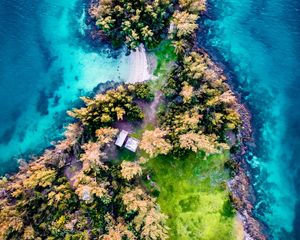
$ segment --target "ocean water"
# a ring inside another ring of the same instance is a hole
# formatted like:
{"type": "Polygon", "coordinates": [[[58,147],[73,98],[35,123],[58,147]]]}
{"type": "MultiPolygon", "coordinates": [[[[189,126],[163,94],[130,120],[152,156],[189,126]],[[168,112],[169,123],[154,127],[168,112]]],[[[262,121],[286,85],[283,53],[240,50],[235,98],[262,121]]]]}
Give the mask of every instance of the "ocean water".
{"type": "Polygon", "coordinates": [[[256,145],[253,149],[248,159],[251,169],[249,173],[252,179],[253,186],[256,193],[255,212],[256,217],[265,224],[265,230],[270,239],[300,239],[300,161],[299,157],[300,143],[300,63],[299,59],[300,27],[300,2],[296,0],[210,0],[209,18],[203,21],[203,27],[206,31],[201,31],[202,36],[199,40],[204,47],[217,59],[224,64],[235,85],[235,90],[241,92],[242,98],[252,112],[252,116],[256,145]]]}
{"type": "Polygon", "coordinates": [[[128,59],[123,52],[117,58],[110,58],[106,48],[95,48],[88,44],[85,34],[86,27],[85,20],[85,12],[83,7],[86,3],[82,0],[0,0],[0,136],[0,175],[16,169],[16,160],[21,157],[25,158],[32,154],[37,154],[50,145],[51,141],[55,140],[63,133],[63,127],[69,119],[66,114],[66,110],[76,105],[79,96],[89,93],[99,84],[109,80],[120,81],[125,80],[128,76],[128,59]]]}

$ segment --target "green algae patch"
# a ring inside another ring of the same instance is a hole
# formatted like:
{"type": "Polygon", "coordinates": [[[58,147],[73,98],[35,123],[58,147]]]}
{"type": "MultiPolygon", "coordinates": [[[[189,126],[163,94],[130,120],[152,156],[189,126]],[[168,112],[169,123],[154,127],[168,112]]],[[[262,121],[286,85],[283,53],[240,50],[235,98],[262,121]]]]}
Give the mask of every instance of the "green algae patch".
{"type": "Polygon", "coordinates": [[[193,240],[205,239],[209,240],[216,239],[235,239],[234,226],[234,221],[235,213],[230,203],[227,189],[226,188],[226,182],[229,178],[229,174],[224,168],[224,164],[228,157],[226,154],[210,156],[206,160],[202,154],[192,154],[181,159],[175,159],[171,157],[160,157],[152,159],[148,162],[147,166],[151,180],[154,181],[159,191],[158,202],[161,208],[162,212],[168,215],[168,219],[167,223],[170,230],[170,239],[193,240]]]}

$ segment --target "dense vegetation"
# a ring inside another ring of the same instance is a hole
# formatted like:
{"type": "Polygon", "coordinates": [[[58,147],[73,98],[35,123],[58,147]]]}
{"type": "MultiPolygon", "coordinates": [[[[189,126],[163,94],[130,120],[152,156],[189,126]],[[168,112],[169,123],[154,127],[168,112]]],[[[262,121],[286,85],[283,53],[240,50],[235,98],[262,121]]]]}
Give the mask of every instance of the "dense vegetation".
{"type": "Polygon", "coordinates": [[[166,30],[172,9],[172,5],[170,0],[125,1],[113,0],[105,0],[103,1],[99,1],[99,4],[93,6],[90,10],[91,15],[96,19],[97,19],[96,24],[112,42],[114,46],[119,46],[124,43],[130,48],[133,49],[137,47],[140,43],[144,43],[147,46],[153,46],[159,42],[162,38],[161,34],[166,30]]]}
{"type": "Polygon", "coordinates": [[[240,117],[237,111],[236,99],[229,87],[225,82],[225,77],[218,73],[216,66],[212,63],[206,55],[195,52],[191,52],[180,61],[177,61],[177,66],[170,75],[163,90],[168,100],[167,105],[160,114],[161,124],[163,128],[169,130],[169,137],[173,144],[176,148],[181,147],[185,144],[184,148],[190,149],[196,152],[199,150],[199,145],[216,145],[212,148],[206,147],[206,152],[212,153],[216,152],[216,148],[221,147],[227,149],[226,142],[226,134],[230,131],[237,132],[240,122],[240,117]]]}
{"type": "MultiPolygon", "coordinates": [[[[0,184],[1,191],[0,212],[0,239],[150,239],[165,239],[167,232],[165,225],[166,216],[161,213],[153,198],[139,185],[138,179],[142,174],[142,169],[138,162],[130,162],[124,161],[119,165],[113,165],[107,161],[106,149],[111,147],[111,143],[115,138],[118,130],[108,126],[108,119],[122,120],[130,112],[131,120],[136,121],[142,119],[141,111],[137,106],[129,104],[126,100],[119,115],[114,111],[102,111],[107,106],[118,108],[115,104],[121,95],[123,99],[135,99],[130,93],[133,89],[141,89],[141,85],[135,86],[131,85],[127,87],[120,86],[115,90],[111,90],[104,94],[97,94],[94,99],[84,99],[87,106],[69,113],[79,118],[80,122],[69,125],[65,134],[66,138],[57,144],[53,150],[46,151],[44,155],[28,164],[23,164],[20,172],[9,179],[3,178],[0,184]],[[90,122],[89,115],[98,116],[105,116],[105,121],[100,117],[90,122]],[[132,114],[132,105],[139,114],[132,114]],[[123,111],[126,106],[128,112],[123,111]],[[99,127],[93,132],[95,126],[99,127]]],[[[147,94],[146,87],[142,87],[143,93],[147,94]]],[[[150,92],[147,97],[151,96],[150,92]]]]}
{"type": "Polygon", "coordinates": [[[124,84],[96,95],[92,98],[83,97],[84,107],[67,112],[78,121],[69,125],[65,133],[65,139],[57,143],[52,150],[48,150],[40,157],[27,164],[23,162],[19,173],[8,178],[2,178],[0,185],[0,239],[110,239],[114,240],[131,239],[230,239],[234,237],[232,229],[232,217],[234,213],[230,203],[226,182],[229,176],[228,172],[224,171],[224,165],[228,158],[228,151],[232,145],[227,136],[238,132],[240,121],[236,100],[221,72],[208,56],[195,47],[194,43],[199,13],[205,9],[205,2],[197,0],[148,0],[144,1],[118,0],[102,0],[91,7],[90,12],[103,36],[107,37],[116,47],[125,44],[131,50],[143,44],[157,56],[156,79],[146,83],[124,84]],[[130,126],[141,140],[139,149],[135,155],[118,148],[113,144],[119,131],[120,126],[130,126]],[[155,120],[147,119],[147,109],[158,100],[155,120]]]}
{"type": "Polygon", "coordinates": [[[180,53],[185,48],[187,41],[192,39],[188,36],[192,34],[197,27],[196,21],[198,17],[199,12],[205,10],[205,0],[179,0],[179,2],[170,0],[139,0],[135,1],[117,0],[102,0],[91,7],[90,12],[91,16],[96,20],[96,24],[99,28],[102,34],[103,38],[107,37],[115,47],[121,46],[124,42],[131,50],[137,47],[143,42],[147,47],[155,47],[161,40],[165,38],[169,27],[169,33],[174,41],[176,52],[180,53]]]}
{"type": "MultiPolygon", "coordinates": [[[[129,95],[128,91],[123,86],[119,86],[116,90],[110,90],[103,94],[96,95],[95,99],[91,100],[90,98],[84,97],[82,99],[87,106],[80,109],[76,109],[68,112],[72,117],[79,118],[84,125],[90,128],[96,128],[100,126],[108,126],[114,122],[118,120],[122,120],[124,117],[128,120],[139,120],[143,118],[143,115],[141,111],[133,101],[133,96],[129,95]]],[[[143,97],[142,96],[144,90],[139,84],[140,88],[136,88],[134,95],[143,97]]]]}

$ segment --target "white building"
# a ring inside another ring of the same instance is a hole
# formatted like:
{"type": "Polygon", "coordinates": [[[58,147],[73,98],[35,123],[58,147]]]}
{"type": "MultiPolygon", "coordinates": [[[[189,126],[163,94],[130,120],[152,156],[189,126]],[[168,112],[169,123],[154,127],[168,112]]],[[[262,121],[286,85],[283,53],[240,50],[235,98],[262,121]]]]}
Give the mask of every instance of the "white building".
{"type": "Polygon", "coordinates": [[[123,147],[123,146],[125,142],[125,148],[133,152],[136,152],[137,149],[140,141],[138,139],[130,137],[128,137],[128,132],[124,130],[122,130],[119,134],[117,139],[115,143],[118,147],[123,147]]]}
{"type": "Polygon", "coordinates": [[[137,148],[139,144],[139,140],[135,138],[130,137],[130,139],[129,137],[125,145],[125,148],[133,152],[136,152],[137,148]]]}
{"type": "Polygon", "coordinates": [[[117,139],[115,143],[117,146],[122,147],[129,133],[127,131],[123,130],[119,133],[119,134],[117,139]]]}

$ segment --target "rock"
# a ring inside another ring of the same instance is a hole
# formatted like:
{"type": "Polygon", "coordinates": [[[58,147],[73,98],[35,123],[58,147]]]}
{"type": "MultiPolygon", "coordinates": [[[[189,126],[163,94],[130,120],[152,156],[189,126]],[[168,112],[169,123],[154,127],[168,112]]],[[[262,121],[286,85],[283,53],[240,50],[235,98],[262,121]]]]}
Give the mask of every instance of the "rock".
{"type": "Polygon", "coordinates": [[[236,169],[234,178],[228,183],[231,191],[231,197],[232,201],[243,220],[243,225],[245,233],[245,239],[254,240],[264,240],[267,238],[263,233],[263,226],[258,220],[254,218],[253,210],[254,208],[252,204],[255,197],[251,186],[250,180],[246,174],[246,170],[250,168],[245,160],[245,154],[247,154],[248,146],[254,143],[252,136],[251,125],[250,121],[251,117],[248,111],[244,105],[238,103],[238,112],[240,113],[242,120],[242,125],[239,133],[237,136],[237,141],[240,143],[239,150],[232,155],[232,158],[236,163],[235,167],[236,169]]]}

